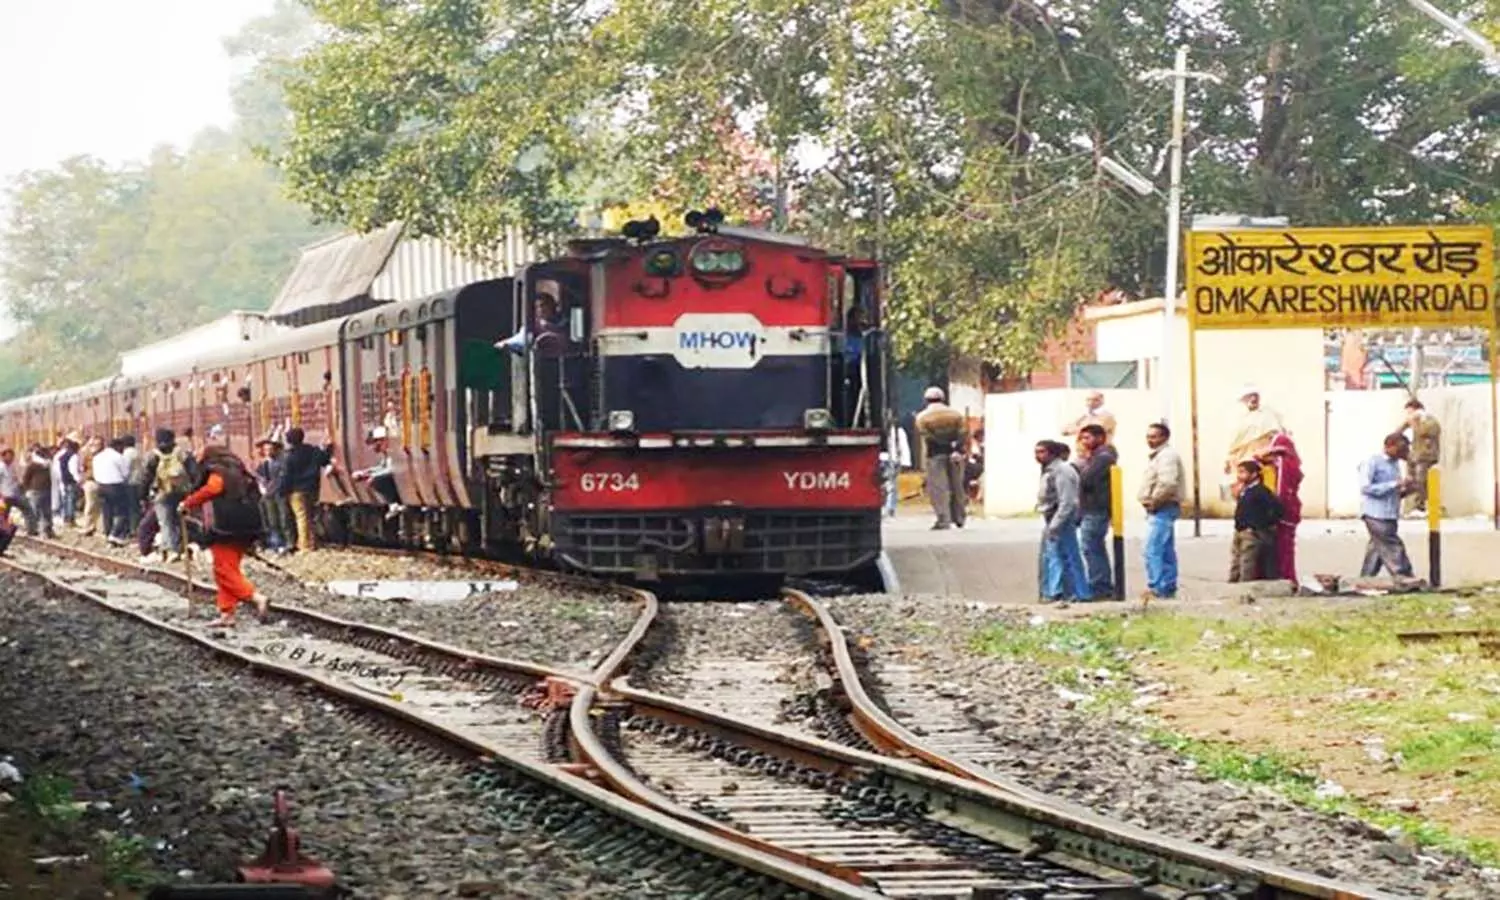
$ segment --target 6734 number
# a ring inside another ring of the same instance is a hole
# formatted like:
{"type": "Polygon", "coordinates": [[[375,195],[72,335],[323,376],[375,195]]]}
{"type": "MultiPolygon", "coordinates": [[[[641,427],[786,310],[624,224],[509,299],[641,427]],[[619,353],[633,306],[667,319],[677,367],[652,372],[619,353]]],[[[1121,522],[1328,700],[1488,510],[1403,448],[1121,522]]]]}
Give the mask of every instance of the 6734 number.
{"type": "Polygon", "coordinates": [[[585,492],[616,492],[637,491],[640,486],[638,475],[634,473],[585,473],[580,478],[580,487],[585,492]]]}

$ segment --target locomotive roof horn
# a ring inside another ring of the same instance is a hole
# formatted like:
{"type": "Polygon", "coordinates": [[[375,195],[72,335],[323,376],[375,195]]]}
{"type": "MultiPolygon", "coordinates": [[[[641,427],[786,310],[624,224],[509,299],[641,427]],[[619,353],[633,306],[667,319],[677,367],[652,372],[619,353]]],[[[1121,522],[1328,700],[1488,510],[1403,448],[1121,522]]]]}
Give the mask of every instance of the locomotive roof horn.
{"type": "Polygon", "coordinates": [[[723,224],[725,218],[723,212],[716,207],[712,207],[705,211],[692,210],[686,213],[684,220],[687,226],[694,229],[700,233],[716,233],[719,226],[723,224]]]}
{"type": "Polygon", "coordinates": [[[628,239],[635,240],[642,243],[654,239],[660,232],[660,223],[654,215],[644,220],[632,220],[625,223],[622,229],[622,234],[628,239]]]}

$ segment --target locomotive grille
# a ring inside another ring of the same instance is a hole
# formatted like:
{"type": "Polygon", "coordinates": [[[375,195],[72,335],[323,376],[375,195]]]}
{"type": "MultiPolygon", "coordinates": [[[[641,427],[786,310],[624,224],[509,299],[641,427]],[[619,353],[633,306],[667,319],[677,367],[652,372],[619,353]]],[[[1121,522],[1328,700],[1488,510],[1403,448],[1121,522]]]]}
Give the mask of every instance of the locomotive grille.
{"type": "Polygon", "coordinates": [[[739,511],[732,514],[743,526],[741,549],[708,553],[705,540],[706,524],[724,519],[725,510],[688,511],[629,513],[554,513],[552,518],[557,552],[568,565],[598,574],[629,574],[638,570],[641,556],[654,557],[654,570],[662,576],[740,574],[791,575],[846,572],[872,562],[880,551],[880,511],[739,511]]]}

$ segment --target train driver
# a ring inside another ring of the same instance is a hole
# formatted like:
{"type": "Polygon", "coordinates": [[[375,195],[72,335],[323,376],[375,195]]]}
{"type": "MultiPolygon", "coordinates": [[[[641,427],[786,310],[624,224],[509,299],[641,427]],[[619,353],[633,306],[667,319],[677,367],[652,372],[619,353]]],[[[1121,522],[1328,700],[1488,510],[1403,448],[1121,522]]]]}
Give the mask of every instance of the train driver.
{"type": "MultiPolygon", "coordinates": [[[[541,334],[567,334],[559,308],[558,300],[551,294],[546,292],[538,292],[535,304],[535,315],[541,334]]],[[[524,353],[530,334],[528,325],[524,322],[520,329],[510,337],[497,343],[495,347],[519,354],[524,353]]]]}

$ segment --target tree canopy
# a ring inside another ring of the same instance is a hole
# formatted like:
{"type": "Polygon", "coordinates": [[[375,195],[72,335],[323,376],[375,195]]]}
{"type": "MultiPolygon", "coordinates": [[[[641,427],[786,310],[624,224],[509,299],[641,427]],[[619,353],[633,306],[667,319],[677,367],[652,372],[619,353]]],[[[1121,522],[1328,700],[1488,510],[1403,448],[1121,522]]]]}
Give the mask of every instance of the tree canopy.
{"type": "Polygon", "coordinates": [[[167,337],[236,309],[264,311],[294,261],[297,249],[329,231],[314,225],[306,210],[284,197],[279,173],[251,150],[254,145],[276,146],[288,119],[275,86],[279,68],[310,34],[312,21],[300,7],[284,1],[273,15],[249,24],[231,46],[249,65],[234,96],[241,117],[231,131],[205,130],[186,148],[160,147],[145,160],[114,166],[86,156],[70,159],[51,169],[22,173],[9,187],[8,219],[1,228],[0,291],[21,331],[0,349],[0,366],[9,372],[0,382],[0,397],[23,395],[40,384],[61,388],[114,371],[119,352],[167,337]]]}
{"type": "MultiPolygon", "coordinates": [[[[365,228],[396,218],[481,252],[514,223],[541,237],[574,227],[603,199],[682,207],[715,203],[740,218],[785,212],[788,224],[845,247],[878,250],[894,267],[893,328],[908,359],[969,353],[1025,371],[1043,341],[1085,298],[1110,287],[1143,293],[1161,289],[1164,232],[1162,202],[1132,195],[1096,174],[1103,154],[1131,164],[1164,188],[1171,85],[1141,76],[1169,65],[1176,43],[1193,47],[1194,67],[1219,73],[1222,81],[1191,85],[1186,190],[1189,211],[1286,215],[1303,224],[1415,221],[1471,215],[1493,200],[1499,96],[1473,54],[1401,2],[1342,4],[1306,0],[1226,0],[1189,14],[1174,0],[721,0],[564,3],[536,0],[307,0],[325,36],[298,64],[288,92],[294,127],[279,158],[294,194],[321,214],[365,228]]],[[[1449,3],[1459,15],[1481,11],[1480,3],[1449,3]]]]}

